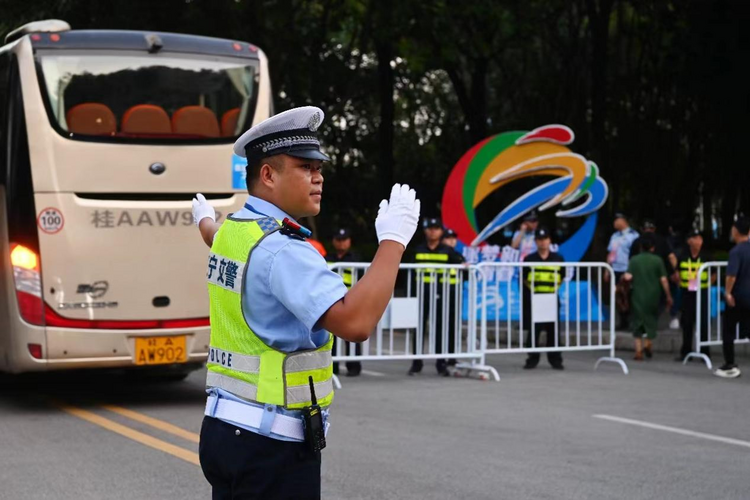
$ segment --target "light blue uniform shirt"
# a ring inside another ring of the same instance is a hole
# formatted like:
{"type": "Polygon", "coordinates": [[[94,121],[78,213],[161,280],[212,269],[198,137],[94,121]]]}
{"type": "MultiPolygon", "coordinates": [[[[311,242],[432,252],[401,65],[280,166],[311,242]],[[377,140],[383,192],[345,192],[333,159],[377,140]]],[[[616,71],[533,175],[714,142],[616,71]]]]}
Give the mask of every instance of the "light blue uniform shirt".
{"type": "MultiPolygon", "coordinates": [[[[521,239],[519,243],[520,261],[523,261],[526,256],[537,251],[537,247],[535,237],[535,231],[527,231],[521,239]]],[[[521,232],[520,230],[516,230],[513,235],[512,240],[514,240],[521,232]]]]}
{"type": "MultiPolygon", "coordinates": [[[[242,305],[243,315],[254,333],[269,346],[284,352],[293,352],[321,347],[328,341],[328,332],[316,325],[322,315],[348,292],[340,275],[330,271],[322,255],[308,242],[276,232],[262,240],[253,250],[247,268],[242,305]]],[[[250,195],[244,208],[230,216],[236,220],[251,220],[269,216],[279,220],[291,217],[273,204],[250,195]]],[[[214,388],[208,391],[218,394],[219,398],[231,399],[250,406],[265,407],[241,399],[221,389],[214,388]]],[[[286,437],[266,433],[231,422],[227,423],[280,440],[294,441],[286,437]]],[[[278,413],[300,417],[300,411],[288,411],[273,405],[269,405],[278,413]]]]}
{"type": "Polygon", "coordinates": [[[626,272],[628,267],[630,249],[634,240],[638,238],[639,233],[629,227],[623,231],[616,231],[611,237],[608,247],[608,262],[612,267],[615,272],[626,272]]]}

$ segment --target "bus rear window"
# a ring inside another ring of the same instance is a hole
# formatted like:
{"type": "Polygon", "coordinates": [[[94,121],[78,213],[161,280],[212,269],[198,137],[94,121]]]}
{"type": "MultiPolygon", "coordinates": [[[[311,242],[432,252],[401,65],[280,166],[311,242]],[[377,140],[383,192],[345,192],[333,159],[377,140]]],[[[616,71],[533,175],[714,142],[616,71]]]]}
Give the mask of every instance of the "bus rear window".
{"type": "Polygon", "coordinates": [[[42,73],[42,90],[51,119],[59,131],[73,138],[97,138],[101,140],[173,141],[232,141],[251,125],[255,110],[258,77],[257,62],[214,57],[187,56],[161,53],[150,55],[124,55],[115,53],[79,54],[54,52],[39,54],[38,60],[42,73]]]}

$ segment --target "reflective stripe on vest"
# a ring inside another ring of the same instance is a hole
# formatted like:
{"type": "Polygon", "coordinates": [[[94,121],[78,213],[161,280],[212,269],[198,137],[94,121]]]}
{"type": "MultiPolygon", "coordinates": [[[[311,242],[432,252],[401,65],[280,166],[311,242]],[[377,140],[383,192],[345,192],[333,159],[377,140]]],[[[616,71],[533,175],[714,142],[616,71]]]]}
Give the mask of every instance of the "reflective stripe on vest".
{"type": "MultiPolygon", "coordinates": [[[[680,283],[681,288],[688,289],[689,287],[690,281],[697,278],[697,274],[699,269],[702,264],[701,260],[694,261],[690,258],[685,261],[681,261],[679,265],[680,283]]],[[[708,288],[708,272],[704,271],[700,277],[700,288],[708,288]]]]}
{"type": "Polygon", "coordinates": [[[527,280],[529,285],[533,287],[532,290],[535,293],[554,293],[562,282],[561,266],[539,266],[531,268],[527,280]]]}
{"type": "Polygon", "coordinates": [[[442,253],[416,253],[415,260],[419,262],[422,261],[433,262],[437,263],[438,262],[442,262],[447,263],[449,259],[449,255],[442,253]]]}
{"type": "MultiPolygon", "coordinates": [[[[449,255],[444,253],[416,253],[415,260],[419,263],[448,263],[449,259],[449,255]]],[[[430,268],[427,268],[418,270],[418,280],[424,283],[428,284],[433,282],[432,273],[439,275],[439,282],[443,284],[445,280],[443,276],[448,270],[444,269],[430,268]]],[[[449,284],[453,285],[457,284],[457,269],[449,269],[450,273],[449,284]]]]}
{"type": "Polygon", "coordinates": [[[433,282],[433,274],[439,277],[439,283],[444,283],[445,281],[444,275],[447,273],[450,275],[449,284],[453,285],[457,284],[457,269],[431,268],[425,268],[423,269],[418,269],[418,280],[423,283],[428,284],[433,282]]]}
{"type": "Polygon", "coordinates": [[[322,407],[329,406],[333,398],[332,371],[332,350],[333,336],[329,334],[328,341],[320,348],[290,353],[281,352],[267,345],[252,330],[246,322],[242,309],[242,299],[247,266],[253,250],[263,238],[281,229],[277,220],[270,218],[246,221],[225,220],[217,233],[209,256],[207,277],[210,301],[211,335],[208,363],[207,386],[221,388],[237,396],[258,403],[279,405],[293,410],[312,405],[309,384],[309,376],[313,378],[318,404],[322,407]]]}
{"type": "Polygon", "coordinates": [[[353,284],[353,280],[352,271],[351,269],[345,269],[341,274],[343,282],[347,288],[351,288],[353,284]]]}

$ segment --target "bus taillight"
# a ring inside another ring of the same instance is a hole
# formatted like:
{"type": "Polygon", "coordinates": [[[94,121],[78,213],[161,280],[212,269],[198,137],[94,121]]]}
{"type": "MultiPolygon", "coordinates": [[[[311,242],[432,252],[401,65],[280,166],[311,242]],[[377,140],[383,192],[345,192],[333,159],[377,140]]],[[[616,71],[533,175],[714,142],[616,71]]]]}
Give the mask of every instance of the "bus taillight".
{"type": "Polygon", "coordinates": [[[39,261],[36,253],[22,245],[14,245],[11,251],[11,262],[13,266],[28,270],[34,270],[38,272],[39,268],[39,261]]]}
{"type": "Polygon", "coordinates": [[[11,258],[16,292],[20,313],[25,322],[35,325],[44,325],[44,309],[42,297],[40,266],[38,255],[32,250],[20,244],[11,244],[11,258]]]}

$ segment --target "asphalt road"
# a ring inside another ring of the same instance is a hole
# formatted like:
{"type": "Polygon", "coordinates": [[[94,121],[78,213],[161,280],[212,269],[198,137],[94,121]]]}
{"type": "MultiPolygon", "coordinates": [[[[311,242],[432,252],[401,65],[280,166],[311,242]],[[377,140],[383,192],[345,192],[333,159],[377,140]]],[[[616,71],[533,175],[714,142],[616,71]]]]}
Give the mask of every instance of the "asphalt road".
{"type": "MultiPolygon", "coordinates": [[[[462,378],[438,378],[429,362],[420,377],[406,377],[407,363],[365,363],[366,374],[358,378],[341,377],[344,388],[337,392],[323,468],[323,499],[413,499],[436,498],[487,499],[622,499],[750,498],[750,359],[740,359],[748,373],[736,380],[719,380],[697,362],[684,367],[663,355],[642,364],[627,360],[632,373],[625,377],[614,364],[593,372],[595,353],[566,355],[564,373],[551,370],[544,360],[535,371],[522,371],[523,357],[507,356],[489,359],[503,377],[501,383],[462,378]]],[[[204,369],[180,383],[136,380],[120,374],[84,372],[16,377],[0,375],[0,499],[185,499],[210,498],[210,489],[197,464],[197,443],[205,398],[203,390],[204,369]]]]}

